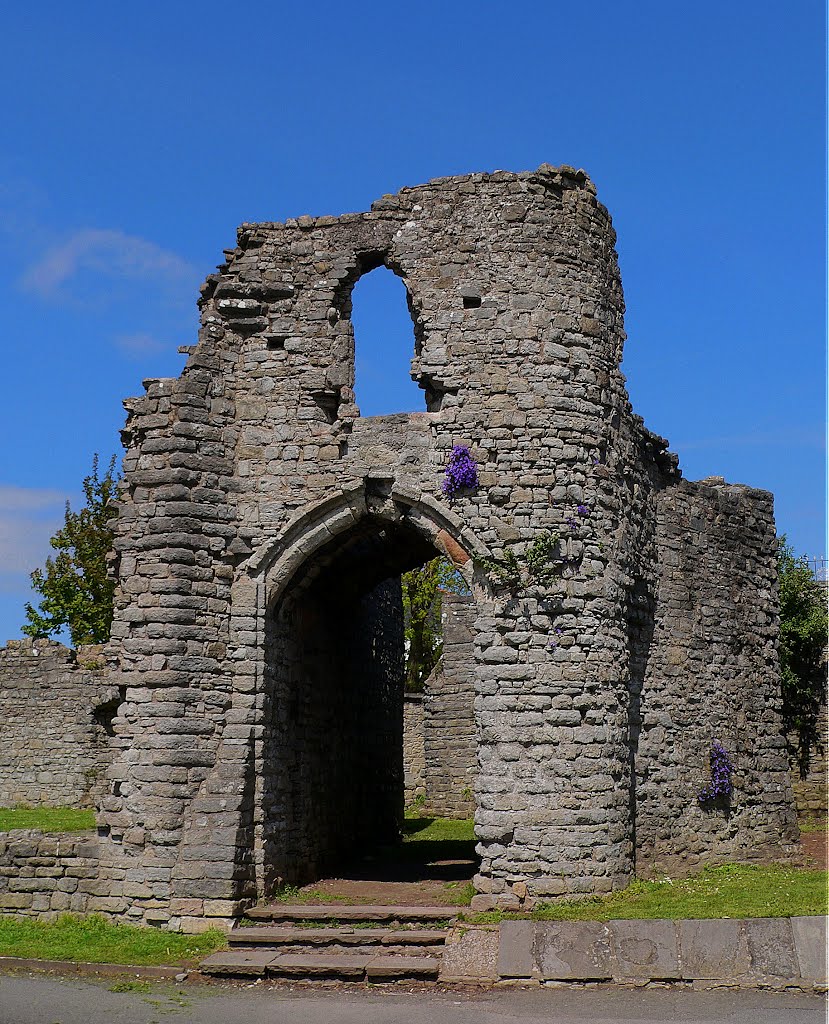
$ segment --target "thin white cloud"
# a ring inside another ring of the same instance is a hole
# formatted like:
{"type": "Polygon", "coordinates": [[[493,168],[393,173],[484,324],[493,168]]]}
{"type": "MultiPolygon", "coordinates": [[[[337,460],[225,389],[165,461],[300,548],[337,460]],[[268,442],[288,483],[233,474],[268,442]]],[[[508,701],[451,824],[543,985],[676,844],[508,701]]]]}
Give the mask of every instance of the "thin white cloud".
{"type": "Polygon", "coordinates": [[[115,344],[126,355],[137,358],[149,353],[157,352],[162,350],[166,347],[161,340],[146,332],[137,332],[133,333],[118,335],[114,338],[115,344]]]}
{"type": "Polygon", "coordinates": [[[66,497],[64,493],[51,489],[21,487],[13,485],[0,485],[0,591],[7,592],[21,591],[21,601],[28,591],[28,577],[34,569],[43,565],[51,551],[49,540],[62,523],[66,497]]]}
{"type": "Polygon", "coordinates": [[[150,282],[168,291],[191,287],[197,275],[193,267],[177,254],[141,237],[110,229],[81,229],[63,242],[50,247],[26,270],[20,280],[22,288],[46,300],[61,301],[76,299],[70,287],[75,278],[87,271],[100,280],[146,283],[150,282]]]}

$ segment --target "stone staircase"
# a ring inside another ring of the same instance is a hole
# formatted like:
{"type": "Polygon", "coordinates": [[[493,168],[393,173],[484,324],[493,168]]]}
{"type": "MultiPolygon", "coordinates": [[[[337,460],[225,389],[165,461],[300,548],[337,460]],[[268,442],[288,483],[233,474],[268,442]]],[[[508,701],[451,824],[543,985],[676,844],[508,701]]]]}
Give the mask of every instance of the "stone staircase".
{"type": "Polygon", "coordinates": [[[254,923],[235,927],[228,935],[230,947],[203,960],[198,969],[204,974],[215,976],[283,978],[297,980],[334,979],[346,981],[436,980],[439,974],[441,953],[453,915],[452,908],[404,906],[301,905],[295,906],[275,904],[249,910],[246,918],[254,923]]]}

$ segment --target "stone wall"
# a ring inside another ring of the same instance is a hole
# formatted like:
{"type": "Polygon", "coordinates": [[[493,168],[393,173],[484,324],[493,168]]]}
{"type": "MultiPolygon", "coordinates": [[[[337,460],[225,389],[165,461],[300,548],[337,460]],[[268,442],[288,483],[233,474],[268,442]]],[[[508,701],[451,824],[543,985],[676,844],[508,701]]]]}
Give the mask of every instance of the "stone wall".
{"type": "Polygon", "coordinates": [[[431,813],[450,818],[470,818],[475,812],[474,790],[477,772],[477,744],[475,714],[474,629],[476,610],[472,598],[444,592],[441,597],[443,656],[425,683],[423,720],[426,799],[431,813]]]}
{"type": "Polygon", "coordinates": [[[81,647],[77,653],[54,641],[25,639],[10,642],[0,653],[0,807],[13,807],[18,805],[93,806],[106,788],[105,774],[114,754],[109,742],[120,691],[111,684],[100,658],[100,647],[81,647]]]}
{"type": "Polygon", "coordinates": [[[647,639],[638,634],[643,685],[630,711],[636,779],[634,818],[637,873],[671,873],[711,862],[767,856],[779,845],[781,824],[791,842],[797,836],[781,719],[776,640],[776,566],[768,554],[776,547],[771,495],[714,478],[695,484],[683,483],[659,493],[656,503],[656,539],[658,573],[653,594],[653,626],[647,639]],[[714,740],[723,744],[734,767],[732,797],[719,805],[701,804],[697,796],[709,777],[709,753],[714,740]]]}
{"type": "MultiPolygon", "coordinates": [[[[107,894],[99,905],[95,901],[95,890],[99,866],[97,841],[94,836],[76,835],[50,835],[31,830],[19,830],[0,834],[0,912],[51,919],[64,912],[113,911],[112,902],[108,895],[109,885],[104,886],[107,894]]],[[[126,909],[125,900],[120,909],[126,909]]]]}
{"type": "Polygon", "coordinates": [[[825,992],[827,980],[826,949],[827,925],[825,916],[774,919],[586,921],[553,921],[510,920],[495,926],[462,926],[449,933],[441,960],[440,981],[456,982],[540,984],[577,987],[605,982],[642,987],[653,983],[662,987],[767,989],[825,992]]]}
{"type": "MultiPolygon", "coordinates": [[[[829,810],[829,787],[826,782],[829,775],[829,766],[827,762],[827,744],[829,744],[829,710],[825,706],[821,713],[819,729],[819,742],[811,747],[808,768],[804,776],[801,772],[796,755],[790,753],[792,783],[798,818],[809,821],[818,820],[826,821],[829,810]]],[[[796,751],[796,737],[792,735],[788,737],[790,751],[796,751]]]]}
{"type": "Polygon", "coordinates": [[[403,746],[405,803],[408,805],[418,798],[426,799],[423,717],[423,695],[419,693],[404,693],[404,723],[403,746]]]}

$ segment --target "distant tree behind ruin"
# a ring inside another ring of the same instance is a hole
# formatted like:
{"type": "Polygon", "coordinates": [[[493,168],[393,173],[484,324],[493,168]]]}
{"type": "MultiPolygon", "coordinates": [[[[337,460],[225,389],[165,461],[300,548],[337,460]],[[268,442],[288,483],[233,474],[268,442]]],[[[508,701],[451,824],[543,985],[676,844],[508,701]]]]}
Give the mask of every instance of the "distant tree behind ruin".
{"type": "Polygon", "coordinates": [[[34,638],[50,637],[67,628],[73,645],[105,642],[109,638],[113,614],[114,581],[108,578],[106,560],[114,538],[109,524],[113,515],[112,503],[118,479],[115,471],[116,457],[111,458],[105,475],[99,476],[97,453],[93,458],[92,471],[83,481],[85,504],[78,512],[73,512],[67,500],[65,511],[64,524],[49,541],[56,555],[47,558],[44,569],[35,569],[31,576],[32,587],[43,597],[36,609],[30,602],[25,607],[27,621],[22,628],[23,633],[34,638]]]}
{"type": "Polygon", "coordinates": [[[469,593],[469,589],[463,576],[446,557],[438,557],[404,574],[401,579],[403,600],[405,638],[406,642],[405,687],[408,692],[421,692],[427,678],[437,664],[442,652],[441,603],[440,597],[442,590],[457,593],[469,593]]]}
{"type": "Polygon", "coordinates": [[[795,736],[797,760],[802,774],[808,772],[810,751],[819,741],[820,716],[826,701],[826,661],[827,625],[826,590],[816,579],[804,556],[798,558],[784,536],[779,539],[778,562],[780,593],[780,630],[779,653],[782,680],[784,729],[795,736]]]}

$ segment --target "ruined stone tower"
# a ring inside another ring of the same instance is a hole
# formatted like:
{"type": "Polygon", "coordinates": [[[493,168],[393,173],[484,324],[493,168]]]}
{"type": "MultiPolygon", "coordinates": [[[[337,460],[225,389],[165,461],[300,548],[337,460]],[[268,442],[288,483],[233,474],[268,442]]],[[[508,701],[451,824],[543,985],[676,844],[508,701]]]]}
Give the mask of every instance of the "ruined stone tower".
{"type": "Polygon", "coordinates": [[[119,582],[110,656],[126,698],[115,721],[117,753],[101,812],[96,907],[174,925],[202,916],[231,916],[281,881],[307,881],[356,846],[395,835],[402,803],[402,647],[398,575],[442,551],[465,573],[473,591],[477,745],[476,831],[482,860],[476,888],[493,903],[610,890],[641,872],[779,848],[794,822],[779,716],[772,496],[718,480],[683,482],[674,457],[631,411],[622,377],[623,300],[610,219],[584,172],[544,165],[535,172],[480,174],[439,180],[380,199],[368,213],[243,225],[225,261],[202,287],[202,329],[180,378],[145,381],[146,395],[130,400],[114,568],[119,582]],[[423,412],[363,419],[355,403],[350,291],[360,276],[383,264],[404,281],[416,333],[411,373],[425,393],[423,412]],[[731,809],[705,808],[697,800],[714,738],[726,745],[735,766],[731,809]],[[467,446],[478,465],[479,487],[449,500],[440,487],[453,445],[467,446]]]}

